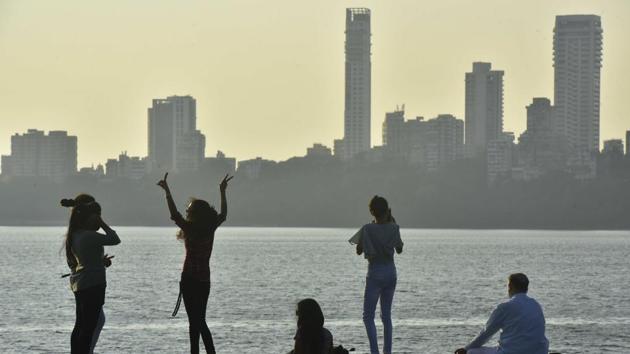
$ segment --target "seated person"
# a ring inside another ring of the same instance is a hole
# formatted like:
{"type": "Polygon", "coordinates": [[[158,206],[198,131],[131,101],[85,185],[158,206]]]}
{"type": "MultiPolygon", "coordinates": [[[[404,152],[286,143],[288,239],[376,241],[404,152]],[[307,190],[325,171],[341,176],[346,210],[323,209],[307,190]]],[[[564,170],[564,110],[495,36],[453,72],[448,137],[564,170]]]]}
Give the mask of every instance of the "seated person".
{"type": "Polygon", "coordinates": [[[509,276],[508,287],[508,292],[510,299],[498,305],[492,313],[485,327],[473,341],[465,347],[456,350],[454,354],[547,354],[549,344],[545,334],[545,321],[542,309],[539,303],[527,295],[529,281],[526,275],[521,273],[516,273],[509,276]],[[482,347],[499,329],[501,332],[498,347],[482,347]]]}
{"type": "Polygon", "coordinates": [[[297,331],[294,338],[295,342],[294,350],[289,353],[294,354],[329,354],[333,352],[333,336],[327,329],[323,327],[324,323],[324,317],[321,309],[318,303],[313,299],[305,299],[298,302],[296,311],[297,319],[297,331]]]}

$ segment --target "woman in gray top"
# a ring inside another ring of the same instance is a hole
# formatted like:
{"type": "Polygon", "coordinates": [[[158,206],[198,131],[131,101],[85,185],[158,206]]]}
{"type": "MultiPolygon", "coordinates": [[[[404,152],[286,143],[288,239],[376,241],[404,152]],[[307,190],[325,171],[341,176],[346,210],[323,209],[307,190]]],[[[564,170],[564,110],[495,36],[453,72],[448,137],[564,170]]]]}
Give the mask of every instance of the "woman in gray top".
{"type": "Polygon", "coordinates": [[[349,240],[351,244],[356,244],[357,255],[363,254],[369,263],[364,296],[363,319],[369,341],[371,354],[379,354],[376,329],[374,318],[377,303],[380,299],[381,314],[384,330],[384,338],[383,353],[392,354],[392,329],[391,310],[397,279],[396,268],[394,262],[394,251],[400,254],[403,249],[403,243],[400,236],[399,227],[395,222],[385,197],[374,196],[370,202],[369,209],[374,218],[373,222],[365,225],[349,240]]]}
{"type": "Polygon", "coordinates": [[[66,236],[65,243],[66,259],[71,271],[70,282],[71,288],[74,293],[76,306],[76,319],[71,338],[71,354],[87,354],[91,351],[93,335],[97,326],[104,302],[106,282],[105,267],[109,260],[105,255],[103,246],[120,244],[119,236],[101,219],[101,206],[94,201],[86,202],[79,198],[62,200],[62,206],[72,207],[68,230],[66,236]],[[104,230],[105,234],[98,233],[99,228],[104,230]]]}

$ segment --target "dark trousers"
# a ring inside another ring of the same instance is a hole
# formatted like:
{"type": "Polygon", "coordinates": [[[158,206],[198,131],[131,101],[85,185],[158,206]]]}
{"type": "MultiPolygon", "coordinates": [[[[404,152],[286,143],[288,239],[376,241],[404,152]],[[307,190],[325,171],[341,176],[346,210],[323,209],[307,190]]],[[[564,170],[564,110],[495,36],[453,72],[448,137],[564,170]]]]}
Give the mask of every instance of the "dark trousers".
{"type": "Polygon", "coordinates": [[[189,322],[189,334],[191,346],[191,354],[199,354],[199,338],[201,335],[207,354],[216,354],[215,350],[213,340],[205,319],[207,305],[210,288],[210,282],[204,282],[183,277],[180,283],[180,287],[189,322]]]}
{"type": "Polygon", "coordinates": [[[74,293],[76,306],[76,316],[75,325],[71,337],[71,354],[89,354],[92,342],[92,338],[96,327],[104,304],[105,292],[105,285],[87,288],[74,293]]]}

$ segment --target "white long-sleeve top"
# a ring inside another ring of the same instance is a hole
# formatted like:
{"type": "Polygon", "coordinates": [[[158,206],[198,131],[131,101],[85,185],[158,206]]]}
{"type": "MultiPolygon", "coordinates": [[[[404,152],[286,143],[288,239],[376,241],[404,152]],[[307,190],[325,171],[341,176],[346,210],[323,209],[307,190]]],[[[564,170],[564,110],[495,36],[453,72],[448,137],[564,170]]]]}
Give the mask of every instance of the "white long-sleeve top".
{"type": "Polygon", "coordinates": [[[481,347],[497,332],[501,330],[499,342],[499,348],[497,354],[547,354],[549,345],[547,338],[545,336],[545,321],[542,308],[536,300],[530,297],[525,293],[517,293],[508,300],[500,304],[495,308],[487,322],[485,327],[473,341],[465,347],[466,350],[481,347]]]}
{"type": "Polygon", "coordinates": [[[118,245],[121,241],[116,232],[112,230],[102,234],[95,231],[79,230],[72,235],[72,250],[77,262],[77,266],[72,271],[70,279],[71,290],[75,292],[94,286],[106,285],[106,273],[103,261],[104,251],[104,246],[118,245]]]}

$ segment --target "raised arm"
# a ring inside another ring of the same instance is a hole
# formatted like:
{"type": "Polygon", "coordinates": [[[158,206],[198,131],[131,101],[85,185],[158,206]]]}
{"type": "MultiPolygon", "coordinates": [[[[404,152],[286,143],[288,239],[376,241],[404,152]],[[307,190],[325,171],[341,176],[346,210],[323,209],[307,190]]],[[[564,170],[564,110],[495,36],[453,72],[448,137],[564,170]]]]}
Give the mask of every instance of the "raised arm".
{"type": "Polygon", "coordinates": [[[227,208],[228,210],[227,203],[226,191],[228,184],[228,182],[234,177],[227,174],[226,175],[221,182],[219,186],[220,188],[221,207],[219,217],[220,222],[222,222],[226,219],[227,215],[227,208]]]}
{"type": "Polygon", "coordinates": [[[164,190],[169,211],[171,219],[182,229],[185,225],[185,221],[182,216],[178,211],[175,203],[171,194],[170,188],[167,181],[168,173],[166,173],[163,179],[157,182],[157,185],[161,187],[164,190]]]}
{"type": "Polygon", "coordinates": [[[98,223],[100,227],[105,233],[105,235],[98,239],[102,245],[107,245],[111,246],[120,244],[121,241],[119,237],[115,231],[109,227],[109,226],[99,215],[98,217],[98,223]]]}

